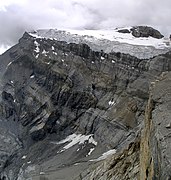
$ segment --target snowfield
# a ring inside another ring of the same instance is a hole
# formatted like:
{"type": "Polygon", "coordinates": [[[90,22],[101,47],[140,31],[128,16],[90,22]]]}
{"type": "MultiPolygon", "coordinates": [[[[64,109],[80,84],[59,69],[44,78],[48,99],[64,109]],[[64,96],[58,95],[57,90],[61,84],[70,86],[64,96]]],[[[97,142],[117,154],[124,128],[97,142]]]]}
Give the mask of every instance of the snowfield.
{"type": "MultiPolygon", "coordinates": [[[[40,30],[34,31],[28,33],[35,38],[43,38],[60,41],[65,41],[69,43],[78,43],[76,44],[83,43],[88,44],[93,50],[98,51],[103,50],[108,53],[113,52],[117,52],[128,53],[142,59],[143,58],[149,58],[155,56],[159,54],[163,54],[171,49],[171,44],[170,40],[166,38],[158,39],[152,37],[144,38],[138,38],[134,37],[131,33],[119,33],[118,30],[120,29],[115,29],[93,30],[81,30],[61,29],[42,29],[40,30]]],[[[131,27],[126,28],[130,30],[131,27]]]]}
{"type": "Polygon", "coordinates": [[[159,49],[163,48],[168,47],[166,42],[168,42],[167,39],[157,39],[152,37],[146,38],[137,38],[131,35],[133,34],[129,33],[121,33],[117,32],[118,28],[116,31],[116,29],[114,30],[66,30],[66,32],[68,32],[72,34],[75,34],[81,36],[89,36],[89,37],[93,36],[94,38],[101,39],[105,39],[111,41],[117,41],[121,43],[125,43],[135,45],[152,46],[153,46],[158,49],[159,49]]]}

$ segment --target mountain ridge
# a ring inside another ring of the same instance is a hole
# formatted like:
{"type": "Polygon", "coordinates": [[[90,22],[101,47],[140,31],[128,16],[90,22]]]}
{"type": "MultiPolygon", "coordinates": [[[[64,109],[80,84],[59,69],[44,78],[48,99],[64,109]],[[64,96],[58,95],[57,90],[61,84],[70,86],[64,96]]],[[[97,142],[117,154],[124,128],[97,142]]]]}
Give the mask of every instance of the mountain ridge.
{"type": "MultiPolygon", "coordinates": [[[[142,174],[139,157],[141,140],[140,133],[144,128],[143,124],[145,117],[145,107],[148,101],[151,85],[158,80],[163,81],[162,79],[157,79],[164,71],[166,75],[171,69],[171,55],[170,51],[156,56],[149,59],[140,59],[134,56],[118,52],[107,53],[103,51],[96,51],[86,44],[70,43],[47,38],[36,38],[27,33],[25,33],[18,43],[0,57],[0,76],[1,84],[0,91],[1,95],[0,110],[1,123],[5,127],[1,132],[0,137],[3,137],[0,145],[9,151],[0,152],[1,162],[0,171],[1,179],[12,179],[22,180],[30,178],[34,180],[41,178],[52,180],[57,178],[62,179],[98,179],[99,175],[103,179],[121,178],[126,179],[132,178],[137,179],[142,174]],[[123,164],[122,176],[116,176],[119,171],[118,165],[125,161],[129,163],[123,164]],[[104,154],[108,154],[109,160],[101,160],[104,154]],[[110,173],[114,167],[115,174],[110,173]],[[103,165],[107,163],[107,169],[103,165]],[[104,169],[106,173],[101,175],[104,169]],[[130,157],[134,157],[131,162],[130,157]]],[[[146,157],[145,151],[141,154],[146,157]]],[[[163,159],[161,164],[166,163],[163,159]]],[[[145,168],[147,163],[143,163],[145,168]]],[[[162,177],[166,177],[168,172],[162,177]]]]}
{"type": "MultiPolygon", "coordinates": [[[[88,44],[93,50],[98,51],[102,50],[107,53],[113,52],[117,52],[128,53],[139,58],[143,59],[152,57],[166,52],[169,51],[170,46],[170,42],[169,39],[158,39],[151,37],[150,36],[152,34],[156,34],[154,33],[150,33],[156,30],[151,31],[141,30],[141,35],[143,31],[146,36],[147,36],[149,33],[149,37],[135,37],[132,34],[128,33],[118,33],[119,29],[97,30],[66,30],[48,29],[46,30],[40,30],[29,33],[32,36],[36,38],[44,38],[55,39],[59,41],[65,41],[69,43],[77,43],[75,44],[83,43],[88,44]]],[[[128,29],[134,29],[135,32],[136,27],[132,27],[134,28],[129,27],[128,29]]],[[[140,29],[144,26],[138,26],[140,29]]],[[[159,36],[157,37],[163,37],[163,35],[159,36]]]]}

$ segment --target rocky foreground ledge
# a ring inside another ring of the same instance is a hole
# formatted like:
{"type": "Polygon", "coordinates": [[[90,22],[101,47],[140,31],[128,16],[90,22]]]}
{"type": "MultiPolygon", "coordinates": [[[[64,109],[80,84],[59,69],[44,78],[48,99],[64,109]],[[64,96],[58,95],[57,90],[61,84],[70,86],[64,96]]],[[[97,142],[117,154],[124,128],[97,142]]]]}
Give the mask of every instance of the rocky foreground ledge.
{"type": "Polygon", "coordinates": [[[67,180],[74,179],[84,179],[89,180],[97,179],[108,180],[116,179],[120,180],[125,179],[169,179],[171,176],[170,171],[171,165],[170,146],[170,89],[171,51],[156,56],[149,59],[140,59],[134,56],[118,52],[107,53],[103,51],[95,51],[86,44],[69,43],[47,38],[38,38],[33,36],[26,32],[18,43],[0,57],[0,91],[1,95],[0,108],[0,123],[2,129],[0,133],[0,175],[1,179],[17,180],[34,179],[44,179],[48,180],[63,179],[67,180]]]}

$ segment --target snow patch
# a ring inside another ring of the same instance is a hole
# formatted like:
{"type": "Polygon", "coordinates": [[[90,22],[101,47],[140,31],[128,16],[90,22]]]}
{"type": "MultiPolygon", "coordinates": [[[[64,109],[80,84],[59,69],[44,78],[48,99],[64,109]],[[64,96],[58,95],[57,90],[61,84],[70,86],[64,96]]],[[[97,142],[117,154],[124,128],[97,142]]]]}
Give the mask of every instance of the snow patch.
{"type": "Polygon", "coordinates": [[[11,63],[8,63],[7,67],[11,65],[13,61],[9,62],[11,63]]]}
{"type": "Polygon", "coordinates": [[[23,158],[21,159],[26,159],[28,157],[25,155],[21,157],[23,158]]]}
{"type": "Polygon", "coordinates": [[[53,52],[54,55],[58,55],[57,52],[53,52]]]}
{"type": "Polygon", "coordinates": [[[95,149],[96,148],[91,148],[88,154],[86,155],[88,156],[92,155],[91,154],[95,149]]]}
{"type": "Polygon", "coordinates": [[[38,53],[35,57],[36,57],[36,60],[39,56],[39,55],[38,53]]]}
{"type": "Polygon", "coordinates": [[[51,63],[49,62],[44,62],[49,65],[51,63]]]}
{"type": "Polygon", "coordinates": [[[34,51],[37,53],[41,52],[40,51],[39,47],[39,43],[36,41],[34,41],[34,43],[36,47],[36,49],[34,51]]]}
{"type": "Polygon", "coordinates": [[[35,77],[36,76],[32,75],[30,77],[31,79],[35,77]]]}
{"type": "Polygon", "coordinates": [[[94,144],[96,147],[97,145],[97,143],[92,136],[93,135],[89,135],[89,140],[88,138],[89,142],[89,143],[94,144]]]}
{"type": "Polygon", "coordinates": [[[111,106],[115,104],[115,102],[111,100],[107,103],[111,106]]]}
{"type": "MultiPolygon", "coordinates": [[[[84,144],[87,140],[89,144],[90,143],[96,146],[97,146],[97,143],[94,139],[92,134],[88,135],[76,134],[71,134],[73,135],[69,135],[67,138],[56,143],[52,142],[55,144],[60,144],[69,143],[63,147],[64,148],[57,153],[59,153],[64,151],[72,147],[77,144],[84,144]]],[[[79,151],[78,148],[77,150],[79,151]]]]}
{"type": "Polygon", "coordinates": [[[80,165],[80,163],[76,163],[74,164],[75,166],[80,165]]]}
{"type": "Polygon", "coordinates": [[[47,56],[48,51],[44,50],[43,49],[42,54],[45,54],[43,55],[47,56]]]}
{"type": "Polygon", "coordinates": [[[98,157],[100,158],[89,160],[92,161],[100,161],[105,159],[111,155],[115,154],[116,152],[116,150],[114,149],[112,149],[102,154],[102,156],[98,157]]]}

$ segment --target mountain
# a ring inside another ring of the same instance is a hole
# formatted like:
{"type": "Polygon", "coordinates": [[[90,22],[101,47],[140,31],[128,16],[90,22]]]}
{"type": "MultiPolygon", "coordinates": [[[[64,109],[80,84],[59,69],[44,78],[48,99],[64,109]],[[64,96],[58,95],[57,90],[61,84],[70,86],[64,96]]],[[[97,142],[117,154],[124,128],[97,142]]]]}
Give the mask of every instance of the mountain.
{"type": "Polygon", "coordinates": [[[94,180],[99,179],[103,180],[142,179],[171,179],[170,164],[171,157],[170,134],[171,123],[170,118],[170,97],[171,77],[170,73],[171,67],[171,50],[170,41],[164,38],[157,30],[141,26],[116,29],[104,30],[39,30],[31,32],[25,32],[17,44],[0,56],[0,91],[1,95],[0,104],[0,139],[0,179],[17,180],[36,179],[53,180],[59,179],[94,180]],[[136,38],[133,32],[136,28],[136,38]]]}

